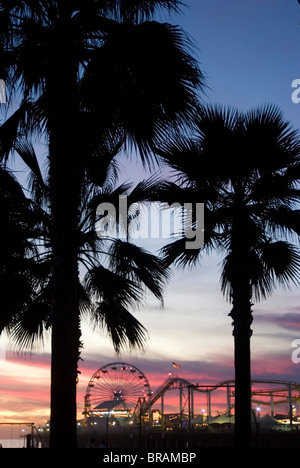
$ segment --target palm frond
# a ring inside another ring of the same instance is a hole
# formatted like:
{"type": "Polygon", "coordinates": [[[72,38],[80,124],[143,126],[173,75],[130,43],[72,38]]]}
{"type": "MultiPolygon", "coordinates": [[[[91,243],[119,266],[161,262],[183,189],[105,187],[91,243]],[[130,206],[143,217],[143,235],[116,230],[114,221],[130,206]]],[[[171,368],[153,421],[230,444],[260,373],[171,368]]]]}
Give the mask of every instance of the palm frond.
{"type": "Polygon", "coordinates": [[[178,0],[120,0],[114,1],[110,0],[106,0],[103,4],[106,14],[111,13],[116,20],[121,21],[141,22],[152,18],[158,14],[159,10],[171,12],[180,13],[181,9],[179,8],[184,4],[178,0]]]}
{"type": "Polygon", "coordinates": [[[265,275],[268,275],[274,284],[277,282],[284,287],[287,288],[290,283],[299,284],[300,278],[300,252],[298,247],[286,241],[279,241],[275,242],[270,242],[266,243],[261,246],[261,259],[265,269],[265,275]]]}
{"type": "Polygon", "coordinates": [[[143,350],[147,339],[146,329],[141,324],[119,301],[103,301],[94,309],[93,320],[95,325],[100,327],[106,329],[113,344],[116,353],[120,352],[122,348],[129,344],[129,349],[139,349],[143,350]]]}
{"type": "Polygon", "coordinates": [[[82,95],[89,96],[85,91],[96,85],[99,93],[90,100],[85,99],[84,106],[92,112],[97,110],[101,107],[104,120],[101,124],[102,128],[109,128],[112,124],[121,125],[127,136],[127,141],[137,148],[145,164],[153,160],[152,146],[158,146],[159,141],[165,140],[168,136],[169,129],[176,125],[181,127],[188,122],[190,117],[198,106],[198,101],[196,97],[196,89],[203,86],[203,77],[199,70],[198,64],[186,50],[187,41],[180,28],[167,24],[162,24],[152,21],[132,26],[127,23],[114,25],[101,48],[95,50],[94,56],[89,63],[82,81],[82,95]],[[100,72],[98,63],[102,64],[100,72]]]}
{"type": "Polygon", "coordinates": [[[160,254],[163,260],[163,264],[164,264],[166,268],[174,265],[181,268],[184,267],[190,267],[198,263],[201,259],[201,249],[187,249],[185,244],[191,240],[183,237],[166,245],[160,250],[160,254]]]}
{"type": "MultiPolygon", "coordinates": [[[[1,310],[0,319],[0,334],[5,330],[10,332],[13,321],[13,317],[18,314],[27,307],[31,300],[32,285],[30,278],[20,267],[21,265],[14,261],[14,265],[11,265],[12,269],[10,271],[2,270],[2,274],[0,276],[0,287],[2,292],[0,298],[0,306],[1,310]],[[17,272],[23,272],[21,274],[17,272]]],[[[1,258],[1,264],[3,262],[3,258],[1,258]]]]}
{"type": "Polygon", "coordinates": [[[14,314],[12,322],[10,326],[10,331],[9,335],[11,339],[17,346],[19,350],[23,351],[32,350],[32,349],[36,343],[43,344],[45,336],[50,325],[50,313],[51,309],[50,305],[48,288],[45,288],[33,298],[32,302],[27,305],[20,313],[14,314]]]}
{"type": "Polygon", "coordinates": [[[109,251],[110,257],[110,265],[115,272],[123,277],[128,278],[139,285],[141,288],[145,288],[150,291],[153,295],[161,301],[163,301],[163,293],[166,282],[170,279],[170,274],[164,263],[161,259],[142,248],[131,243],[117,239],[113,240],[109,251]]]}
{"type": "Polygon", "coordinates": [[[285,236],[290,236],[295,239],[294,233],[299,241],[300,232],[300,210],[294,210],[287,206],[280,206],[276,208],[271,208],[267,210],[265,218],[268,223],[270,232],[277,233],[281,233],[285,236]]]}
{"type": "Polygon", "coordinates": [[[85,286],[87,290],[95,300],[113,301],[117,301],[124,306],[135,305],[141,302],[143,298],[142,290],[136,283],[109,270],[101,265],[99,265],[90,269],[86,274],[84,281],[85,286]]]}

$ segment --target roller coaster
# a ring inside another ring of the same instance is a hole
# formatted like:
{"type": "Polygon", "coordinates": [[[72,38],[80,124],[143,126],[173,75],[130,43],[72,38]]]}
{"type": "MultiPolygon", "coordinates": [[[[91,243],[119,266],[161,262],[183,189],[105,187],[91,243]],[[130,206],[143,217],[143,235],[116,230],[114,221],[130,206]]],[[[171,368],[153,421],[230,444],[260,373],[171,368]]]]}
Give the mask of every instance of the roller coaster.
{"type": "MultiPolygon", "coordinates": [[[[185,379],[176,376],[167,378],[147,402],[144,402],[143,409],[144,412],[150,411],[154,404],[160,399],[161,403],[162,413],[164,413],[163,404],[165,393],[169,390],[177,388],[179,391],[179,413],[182,414],[185,409],[186,404],[188,404],[188,413],[193,419],[194,415],[194,398],[195,392],[207,394],[207,416],[209,419],[212,415],[212,402],[213,392],[221,388],[226,389],[227,397],[227,409],[223,414],[230,416],[232,408],[234,408],[234,404],[232,401],[234,397],[235,380],[226,380],[214,385],[203,385],[193,384],[185,379]],[[188,395],[184,399],[184,390],[188,395]]],[[[288,405],[289,410],[293,407],[293,403],[300,401],[300,384],[295,382],[291,382],[279,380],[272,380],[258,379],[252,381],[252,403],[257,406],[262,405],[270,407],[271,416],[274,416],[274,411],[276,406],[284,404],[288,405]],[[255,388],[255,385],[263,385],[268,388],[255,388]]]]}
{"type": "MultiPolygon", "coordinates": [[[[226,380],[216,384],[208,385],[194,384],[187,380],[176,375],[169,375],[156,391],[152,392],[147,378],[139,369],[129,364],[118,362],[105,365],[96,371],[89,383],[85,397],[85,416],[88,417],[111,412],[115,414],[119,413],[133,420],[147,415],[150,419],[155,404],[160,400],[160,415],[164,415],[165,394],[169,391],[175,389],[179,390],[179,415],[188,414],[189,419],[195,417],[195,407],[194,402],[197,395],[205,395],[207,408],[206,413],[207,420],[212,417],[212,402],[215,392],[220,389],[226,392],[226,410],[219,414],[230,416],[234,406],[235,380],[226,380]]],[[[257,406],[262,405],[270,407],[270,416],[274,416],[274,408],[284,404],[288,405],[289,415],[294,403],[300,401],[300,383],[278,380],[252,379],[252,403],[257,406]]]]}

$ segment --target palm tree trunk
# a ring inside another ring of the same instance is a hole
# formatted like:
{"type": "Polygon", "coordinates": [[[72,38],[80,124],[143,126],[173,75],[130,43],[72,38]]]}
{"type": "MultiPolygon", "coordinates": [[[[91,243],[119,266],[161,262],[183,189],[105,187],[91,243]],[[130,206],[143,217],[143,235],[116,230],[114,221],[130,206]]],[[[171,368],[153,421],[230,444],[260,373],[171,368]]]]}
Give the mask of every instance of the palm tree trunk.
{"type": "Polygon", "coordinates": [[[252,318],[250,289],[248,280],[243,282],[242,277],[240,281],[236,281],[232,286],[232,299],[233,307],[230,315],[233,319],[234,353],[235,377],[235,448],[250,448],[251,444],[251,361],[250,340],[252,333],[251,328],[252,318]]]}
{"type": "Polygon", "coordinates": [[[75,176],[71,166],[66,167],[67,156],[56,161],[56,157],[52,157],[51,171],[53,178],[51,185],[52,195],[51,209],[52,213],[52,236],[53,254],[52,285],[52,351],[51,374],[51,431],[50,446],[54,448],[63,447],[76,447],[76,385],[80,338],[78,300],[77,296],[78,276],[77,252],[78,246],[77,238],[78,226],[78,198],[79,190],[74,180],[75,176]]]}
{"type": "Polygon", "coordinates": [[[80,343],[79,313],[77,293],[78,281],[78,235],[80,184],[81,177],[80,162],[80,152],[78,142],[78,125],[77,120],[78,112],[76,94],[76,70],[72,62],[72,54],[62,50],[62,45],[66,42],[65,37],[57,50],[59,56],[55,56],[55,65],[50,73],[47,81],[49,148],[49,162],[52,234],[51,240],[53,252],[52,285],[52,339],[50,448],[77,448],[77,442],[77,414],[76,403],[77,367],[79,357],[80,343]]]}
{"type": "Polygon", "coordinates": [[[79,344],[78,337],[79,337],[76,325],[76,317],[74,311],[76,305],[72,305],[72,297],[62,307],[58,306],[61,312],[57,318],[53,319],[52,326],[52,348],[51,371],[51,407],[50,430],[50,448],[77,448],[77,411],[76,400],[77,396],[76,389],[78,350],[79,344]]]}

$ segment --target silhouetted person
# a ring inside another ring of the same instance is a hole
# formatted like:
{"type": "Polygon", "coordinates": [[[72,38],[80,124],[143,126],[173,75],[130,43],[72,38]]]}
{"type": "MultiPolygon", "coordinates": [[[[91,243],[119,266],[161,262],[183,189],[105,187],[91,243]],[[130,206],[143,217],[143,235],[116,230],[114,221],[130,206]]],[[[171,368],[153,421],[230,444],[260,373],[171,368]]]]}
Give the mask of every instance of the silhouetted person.
{"type": "Polygon", "coordinates": [[[94,438],[91,438],[89,442],[89,448],[96,448],[96,442],[94,438]]]}

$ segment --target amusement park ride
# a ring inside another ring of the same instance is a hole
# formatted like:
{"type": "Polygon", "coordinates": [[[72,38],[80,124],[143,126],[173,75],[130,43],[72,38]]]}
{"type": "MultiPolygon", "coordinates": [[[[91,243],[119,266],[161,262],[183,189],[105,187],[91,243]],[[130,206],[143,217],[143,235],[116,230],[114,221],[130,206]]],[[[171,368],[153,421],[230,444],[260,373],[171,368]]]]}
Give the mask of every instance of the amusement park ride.
{"type": "MultiPolygon", "coordinates": [[[[113,362],[100,367],[93,375],[88,384],[84,400],[84,420],[86,425],[92,424],[106,416],[125,423],[133,423],[141,421],[153,425],[153,407],[160,399],[160,408],[161,422],[163,426],[165,394],[170,390],[179,389],[179,417],[182,422],[183,414],[187,414],[189,422],[195,418],[195,395],[205,394],[207,405],[206,422],[212,421],[212,399],[214,392],[220,389],[226,392],[226,409],[223,414],[231,418],[234,405],[234,380],[228,380],[212,385],[203,385],[193,384],[185,379],[171,374],[155,392],[151,391],[150,384],[144,373],[134,366],[123,362],[113,362]]],[[[293,403],[300,400],[300,383],[275,380],[252,380],[252,402],[256,405],[267,405],[270,409],[270,413],[273,418],[275,407],[284,404],[288,405],[289,418],[292,418],[293,403]]]]}

